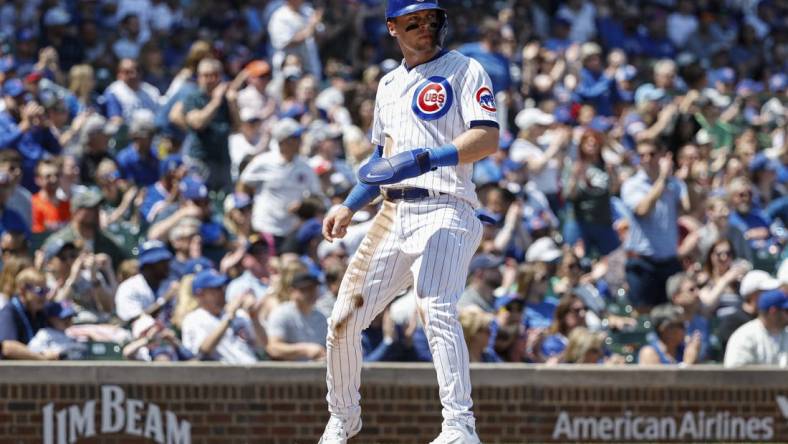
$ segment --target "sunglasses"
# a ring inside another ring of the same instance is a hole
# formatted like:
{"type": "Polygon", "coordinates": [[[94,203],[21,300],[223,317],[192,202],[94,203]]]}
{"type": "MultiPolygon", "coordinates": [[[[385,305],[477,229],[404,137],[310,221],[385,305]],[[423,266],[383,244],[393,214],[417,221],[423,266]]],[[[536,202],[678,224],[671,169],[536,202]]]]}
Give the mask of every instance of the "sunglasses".
{"type": "Polygon", "coordinates": [[[49,288],[45,286],[38,286],[28,285],[25,287],[27,291],[34,293],[35,295],[39,297],[43,297],[47,296],[49,292],[49,288]]]}

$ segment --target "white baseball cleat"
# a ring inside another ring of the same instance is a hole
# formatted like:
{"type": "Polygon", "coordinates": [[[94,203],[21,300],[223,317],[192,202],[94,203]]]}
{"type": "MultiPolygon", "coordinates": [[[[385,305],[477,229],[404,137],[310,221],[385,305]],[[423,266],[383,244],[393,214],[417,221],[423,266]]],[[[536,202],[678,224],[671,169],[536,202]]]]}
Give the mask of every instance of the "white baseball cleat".
{"type": "Polygon", "coordinates": [[[439,436],[429,444],[481,444],[481,442],[473,427],[466,425],[451,425],[449,426],[445,426],[439,436]]]}
{"type": "Polygon", "coordinates": [[[323,434],[318,444],[346,444],[348,439],[358,434],[362,427],[362,422],[360,417],[358,416],[348,419],[340,417],[335,415],[331,415],[323,434]]]}

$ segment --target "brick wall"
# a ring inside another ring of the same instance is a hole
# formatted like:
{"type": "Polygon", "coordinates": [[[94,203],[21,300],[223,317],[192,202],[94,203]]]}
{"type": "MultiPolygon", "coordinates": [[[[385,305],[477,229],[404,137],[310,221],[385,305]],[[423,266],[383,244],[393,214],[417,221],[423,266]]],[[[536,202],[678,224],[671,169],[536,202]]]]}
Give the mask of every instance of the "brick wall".
{"type": "MultiPolygon", "coordinates": [[[[271,364],[243,368],[212,365],[64,364],[43,367],[30,364],[1,363],[0,368],[0,444],[58,442],[57,412],[74,405],[81,410],[88,401],[95,400],[95,437],[77,437],[77,442],[112,443],[156,442],[155,426],[149,428],[150,438],[136,438],[128,434],[100,434],[103,387],[120,387],[124,398],[142,400],[139,418],[131,428],[144,433],[149,406],[153,403],[164,421],[165,410],[189,424],[192,443],[316,443],[326,420],[324,368],[312,365],[298,366],[271,364]],[[45,441],[44,409],[52,402],[51,441],[45,441]]],[[[767,419],[771,436],[763,435],[758,439],[690,439],[690,434],[681,438],[648,440],[685,441],[788,442],[788,422],[776,398],[788,395],[788,379],[785,371],[761,369],[732,371],[710,368],[692,370],[579,367],[544,367],[505,365],[472,368],[477,429],[484,443],[611,441],[598,435],[578,435],[573,439],[565,433],[556,440],[552,439],[562,411],[566,418],[618,418],[655,417],[666,422],[675,417],[677,428],[688,411],[696,421],[702,410],[705,418],[718,417],[730,429],[732,417],[753,418],[756,431],[767,419]]],[[[350,443],[427,443],[438,434],[441,418],[433,368],[422,365],[378,365],[365,368],[362,379],[363,433],[350,443]]],[[[168,442],[167,429],[162,424],[158,442],[168,442]]],[[[67,438],[69,431],[65,421],[62,427],[67,438]]],[[[634,428],[645,431],[644,421],[634,428]]]]}

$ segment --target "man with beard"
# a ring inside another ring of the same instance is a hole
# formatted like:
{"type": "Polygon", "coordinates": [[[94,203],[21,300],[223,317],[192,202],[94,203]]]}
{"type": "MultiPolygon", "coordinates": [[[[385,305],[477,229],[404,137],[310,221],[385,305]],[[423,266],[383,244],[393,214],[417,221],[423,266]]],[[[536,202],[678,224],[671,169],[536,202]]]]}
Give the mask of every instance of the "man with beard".
{"type": "Polygon", "coordinates": [[[60,238],[64,242],[70,242],[94,253],[105,253],[111,257],[113,268],[129,257],[118,245],[99,225],[99,212],[98,207],[101,201],[101,195],[92,189],[71,197],[71,221],[68,225],[57,231],[48,238],[42,249],[46,251],[48,244],[60,238]]]}
{"type": "Polygon", "coordinates": [[[471,305],[475,305],[489,313],[495,313],[495,301],[494,290],[500,286],[502,282],[502,275],[499,268],[503,263],[503,259],[494,255],[482,254],[472,258],[469,268],[470,281],[466,289],[461,296],[458,303],[458,308],[461,309],[471,305]]]}
{"type": "Polygon", "coordinates": [[[755,251],[771,251],[772,247],[777,248],[777,242],[770,230],[771,219],[759,209],[754,207],[752,201],[752,184],[745,178],[736,178],[728,185],[727,190],[730,206],[733,210],[729,217],[729,223],[742,232],[750,247],[755,251]]]}
{"type": "MultiPolygon", "coordinates": [[[[140,270],[138,274],[122,282],[118,287],[115,297],[116,312],[119,318],[124,321],[133,321],[144,313],[155,317],[158,312],[168,302],[164,297],[156,299],[159,292],[159,288],[170,273],[170,262],[173,256],[164,244],[158,241],[147,241],[141,246],[138,258],[140,270]]],[[[176,292],[167,292],[173,296],[176,292]]]]}

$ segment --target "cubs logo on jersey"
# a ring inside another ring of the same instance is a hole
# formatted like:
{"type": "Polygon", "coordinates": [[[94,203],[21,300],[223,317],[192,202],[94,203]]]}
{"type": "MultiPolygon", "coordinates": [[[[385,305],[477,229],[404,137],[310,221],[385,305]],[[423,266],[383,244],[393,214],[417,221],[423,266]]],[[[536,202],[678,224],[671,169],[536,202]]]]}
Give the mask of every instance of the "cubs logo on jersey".
{"type": "Polygon", "coordinates": [[[481,108],[485,110],[493,113],[497,111],[495,100],[495,98],[491,90],[486,86],[482,86],[476,91],[475,96],[476,101],[478,102],[481,108]]]}
{"type": "Polygon", "coordinates": [[[453,101],[453,93],[451,85],[447,79],[439,76],[430,77],[417,87],[414,93],[412,103],[412,110],[418,117],[424,120],[435,120],[444,116],[449,110],[453,101]]]}

